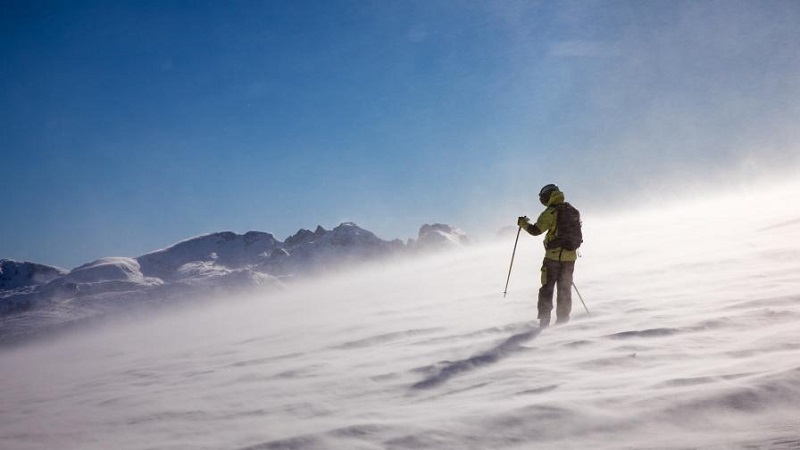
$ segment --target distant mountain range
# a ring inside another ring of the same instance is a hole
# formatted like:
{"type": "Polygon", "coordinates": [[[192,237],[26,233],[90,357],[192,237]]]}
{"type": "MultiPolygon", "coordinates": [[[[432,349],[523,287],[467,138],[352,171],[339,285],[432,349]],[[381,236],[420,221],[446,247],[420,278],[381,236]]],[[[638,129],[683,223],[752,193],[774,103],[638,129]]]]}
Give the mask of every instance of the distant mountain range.
{"type": "Polygon", "coordinates": [[[0,260],[0,342],[40,328],[50,328],[103,315],[116,310],[141,307],[189,299],[215,292],[230,292],[255,288],[282,287],[292,280],[315,274],[334,272],[353,265],[403,255],[467,246],[472,240],[460,229],[444,224],[422,225],[417,239],[405,243],[399,240],[387,241],[353,223],[343,223],[329,231],[319,226],[314,231],[302,229],[282,242],[269,233],[253,231],[241,235],[226,231],[195,237],[138,257],[106,257],[69,270],[31,262],[22,262],[5,259],[0,260]]]}

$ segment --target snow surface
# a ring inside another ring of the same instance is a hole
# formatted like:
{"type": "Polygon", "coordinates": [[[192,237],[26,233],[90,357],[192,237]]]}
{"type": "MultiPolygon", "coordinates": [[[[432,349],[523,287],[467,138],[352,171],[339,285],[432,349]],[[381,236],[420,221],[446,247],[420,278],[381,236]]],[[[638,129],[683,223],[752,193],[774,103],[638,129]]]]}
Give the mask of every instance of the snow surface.
{"type": "Polygon", "coordinates": [[[285,291],[239,298],[194,310],[182,309],[148,320],[118,323],[0,352],[0,449],[449,449],[800,448],[800,185],[796,183],[731,196],[673,205],[604,220],[584,213],[585,242],[574,278],[592,315],[574,298],[572,323],[540,332],[533,324],[541,249],[540,238],[521,236],[507,298],[502,297],[513,240],[306,283],[285,291]]]}

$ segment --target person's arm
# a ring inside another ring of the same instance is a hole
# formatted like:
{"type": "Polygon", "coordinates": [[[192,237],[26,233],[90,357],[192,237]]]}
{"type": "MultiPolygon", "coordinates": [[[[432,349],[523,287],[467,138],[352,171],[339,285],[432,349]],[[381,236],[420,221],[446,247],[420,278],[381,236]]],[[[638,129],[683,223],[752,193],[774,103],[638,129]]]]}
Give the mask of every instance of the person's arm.
{"type": "Polygon", "coordinates": [[[518,226],[525,230],[527,232],[532,235],[537,236],[543,233],[543,231],[539,229],[537,225],[530,223],[528,218],[523,216],[524,217],[519,217],[518,222],[518,226]]]}
{"type": "Polygon", "coordinates": [[[528,231],[535,236],[542,234],[546,232],[555,226],[555,218],[553,214],[553,211],[550,207],[540,214],[537,219],[535,224],[531,224],[532,231],[528,231]]]}

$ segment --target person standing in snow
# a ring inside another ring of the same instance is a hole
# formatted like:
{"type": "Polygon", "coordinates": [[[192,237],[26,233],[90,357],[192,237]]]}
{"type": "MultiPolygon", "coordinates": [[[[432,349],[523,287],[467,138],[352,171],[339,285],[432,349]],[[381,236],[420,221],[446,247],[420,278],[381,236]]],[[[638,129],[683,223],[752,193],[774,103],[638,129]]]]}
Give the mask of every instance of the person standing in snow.
{"type": "Polygon", "coordinates": [[[541,287],[538,293],[538,316],[540,328],[544,328],[550,325],[554,291],[556,291],[557,304],[556,308],[557,324],[568,322],[572,308],[571,293],[575,263],[577,259],[577,249],[582,241],[580,218],[578,211],[565,201],[564,195],[555,184],[548,184],[542,188],[539,194],[539,200],[546,208],[539,216],[535,223],[530,223],[528,217],[519,217],[517,225],[533,236],[537,236],[546,233],[544,240],[545,255],[541,271],[541,287]]]}

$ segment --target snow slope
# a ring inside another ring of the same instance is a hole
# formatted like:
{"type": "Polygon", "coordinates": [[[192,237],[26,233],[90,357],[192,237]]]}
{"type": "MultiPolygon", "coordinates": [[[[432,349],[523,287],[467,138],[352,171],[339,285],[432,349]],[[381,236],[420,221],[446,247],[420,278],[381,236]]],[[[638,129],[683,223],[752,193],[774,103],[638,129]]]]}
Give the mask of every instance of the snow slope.
{"type": "Polygon", "coordinates": [[[539,238],[521,236],[507,299],[502,294],[513,240],[307,283],[285,292],[251,296],[197,310],[179,310],[152,320],[89,329],[54,341],[0,352],[0,449],[451,449],[800,448],[800,231],[800,184],[794,183],[740,194],[676,204],[604,220],[584,214],[585,241],[575,278],[592,316],[575,297],[572,323],[539,332],[533,324],[541,249],[539,238]]]}

